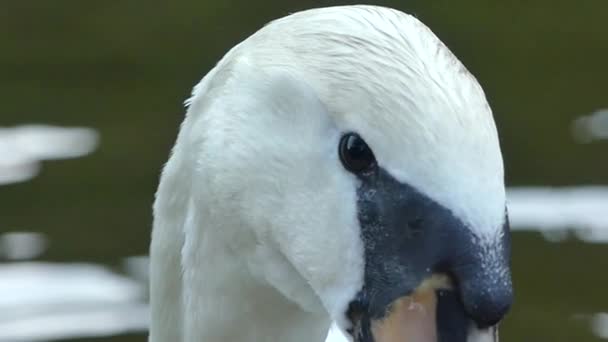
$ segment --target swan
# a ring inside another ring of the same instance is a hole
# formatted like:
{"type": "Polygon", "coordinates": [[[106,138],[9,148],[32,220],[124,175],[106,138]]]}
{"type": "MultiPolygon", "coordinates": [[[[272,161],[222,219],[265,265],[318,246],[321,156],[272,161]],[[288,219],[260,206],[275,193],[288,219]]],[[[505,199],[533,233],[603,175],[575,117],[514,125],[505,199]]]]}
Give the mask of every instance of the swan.
{"type": "Polygon", "coordinates": [[[359,5],[307,10],[273,21],[230,50],[194,89],[174,147],[162,173],[154,204],[154,218],[150,251],[151,342],[210,341],[325,341],[332,320],[351,339],[358,342],[409,341],[496,341],[496,327],[511,306],[510,245],[501,150],[491,110],[478,82],[438,38],[415,17],[389,8],[359,5]]]}

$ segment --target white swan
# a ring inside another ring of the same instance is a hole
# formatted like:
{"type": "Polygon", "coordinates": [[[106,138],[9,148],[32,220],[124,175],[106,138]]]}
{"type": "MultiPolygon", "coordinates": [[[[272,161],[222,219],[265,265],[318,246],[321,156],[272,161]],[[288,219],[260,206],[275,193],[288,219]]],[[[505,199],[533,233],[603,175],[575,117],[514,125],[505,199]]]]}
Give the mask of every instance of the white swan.
{"type": "Polygon", "coordinates": [[[345,6],[305,11],[274,21],[231,50],[195,89],[169,162],[164,168],[156,198],[151,249],[151,342],[197,341],[324,341],[332,320],[359,341],[456,341],[492,339],[490,328],[506,314],[512,299],[502,158],[491,110],[478,83],[429,29],[413,17],[391,9],[368,6],[345,6]],[[435,291],[455,285],[454,291],[435,291]]]}

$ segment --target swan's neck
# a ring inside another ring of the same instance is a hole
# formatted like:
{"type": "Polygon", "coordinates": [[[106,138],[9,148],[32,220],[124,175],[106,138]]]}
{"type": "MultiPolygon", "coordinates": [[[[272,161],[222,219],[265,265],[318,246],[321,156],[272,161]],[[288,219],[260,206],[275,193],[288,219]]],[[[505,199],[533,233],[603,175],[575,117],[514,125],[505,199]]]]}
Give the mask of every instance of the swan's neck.
{"type": "Polygon", "coordinates": [[[193,205],[188,199],[181,199],[161,191],[164,185],[171,186],[172,182],[167,180],[161,187],[155,206],[155,222],[151,252],[151,325],[150,342],[189,341],[222,342],[226,341],[243,342],[259,341],[263,342],[284,341],[321,342],[325,340],[330,322],[326,314],[308,312],[253,275],[248,261],[247,252],[223,245],[225,229],[218,229],[197,219],[193,205]]]}
{"type": "Polygon", "coordinates": [[[202,249],[189,256],[188,248],[185,249],[184,260],[187,265],[190,261],[195,262],[184,273],[184,299],[185,341],[206,341],[210,342],[231,341],[305,341],[309,342],[324,341],[329,325],[328,316],[306,312],[296,304],[287,299],[273,288],[260,282],[250,275],[247,265],[237,260],[234,254],[222,247],[216,244],[212,246],[200,246],[202,249]],[[200,258],[201,263],[194,259],[188,261],[189,257],[200,258]]]}

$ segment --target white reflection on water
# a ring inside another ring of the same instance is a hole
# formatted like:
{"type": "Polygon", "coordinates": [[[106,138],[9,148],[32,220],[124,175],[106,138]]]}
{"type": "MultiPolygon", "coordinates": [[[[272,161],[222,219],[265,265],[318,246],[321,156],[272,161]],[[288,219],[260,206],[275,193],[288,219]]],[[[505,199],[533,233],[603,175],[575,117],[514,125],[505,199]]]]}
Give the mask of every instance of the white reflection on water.
{"type": "MultiPolygon", "coordinates": [[[[126,258],[123,267],[128,276],[119,275],[102,266],[91,264],[18,263],[0,265],[0,322],[0,342],[39,341],[74,337],[112,335],[130,331],[145,331],[147,327],[146,287],[147,283],[148,259],[144,256],[126,258]]],[[[508,190],[510,217],[513,230],[533,230],[546,233],[573,230],[576,236],[588,242],[608,242],[608,217],[605,213],[608,208],[608,187],[578,187],[574,188],[512,188],[508,190]]],[[[592,330],[596,336],[608,339],[608,314],[600,313],[592,317],[592,330]]],[[[340,331],[333,327],[327,341],[345,341],[340,331]]]]}
{"type": "Polygon", "coordinates": [[[16,263],[11,264],[0,264],[0,309],[0,342],[36,341],[83,336],[95,336],[145,330],[147,326],[147,308],[145,304],[145,292],[143,286],[130,278],[118,275],[104,267],[92,264],[16,263]]]}
{"type": "Polygon", "coordinates": [[[598,110],[586,116],[583,116],[575,120],[572,124],[572,132],[576,140],[582,143],[589,143],[595,140],[608,139],[608,108],[598,110]]]}
{"type": "Polygon", "coordinates": [[[604,243],[608,242],[608,187],[602,186],[591,186],[587,187],[555,188],[512,188],[508,190],[509,210],[512,230],[525,230],[540,231],[550,240],[558,240],[562,237],[566,237],[568,231],[572,231],[576,237],[586,242],[599,242],[604,243]]]}
{"type": "Polygon", "coordinates": [[[24,260],[36,258],[44,252],[47,246],[47,240],[43,234],[34,232],[10,232],[8,233],[0,234],[0,260],[4,259],[11,260],[24,260]]]}
{"type": "Polygon", "coordinates": [[[98,143],[98,134],[94,129],[77,127],[61,127],[45,125],[24,125],[15,127],[0,127],[0,185],[25,181],[35,177],[40,169],[40,161],[81,157],[94,151],[98,143]]]}
{"type": "Polygon", "coordinates": [[[134,256],[125,258],[123,265],[124,270],[131,278],[136,280],[143,284],[147,284],[149,277],[149,258],[146,256],[134,256]]]}
{"type": "Polygon", "coordinates": [[[125,305],[115,305],[108,307],[99,306],[80,311],[72,309],[65,313],[60,310],[43,315],[37,315],[6,322],[0,322],[0,341],[11,342],[28,342],[87,337],[106,336],[134,332],[143,332],[147,330],[148,306],[142,302],[125,305]]]}
{"type": "Polygon", "coordinates": [[[603,339],[607,339],[608,341],[608,313],[596,313],[592,319],[592,329],[595,335],[600,338],[603,339]]]}

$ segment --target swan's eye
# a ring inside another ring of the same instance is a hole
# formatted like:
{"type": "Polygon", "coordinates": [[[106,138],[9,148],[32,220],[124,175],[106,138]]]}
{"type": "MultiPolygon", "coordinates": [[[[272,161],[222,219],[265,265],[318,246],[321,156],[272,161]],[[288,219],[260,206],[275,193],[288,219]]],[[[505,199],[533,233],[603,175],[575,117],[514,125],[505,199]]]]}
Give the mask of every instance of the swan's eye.
{"type": "Polygon", "coordinates": [[[339,146],[339,153],[341,161],[346,169],[354,173],[359,173],[368,170],[374,166],[376,162],[373,152],[371,150],[364,140],[356,133],[347,133],[341,138],[339,146]]]}

